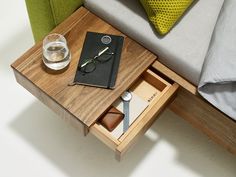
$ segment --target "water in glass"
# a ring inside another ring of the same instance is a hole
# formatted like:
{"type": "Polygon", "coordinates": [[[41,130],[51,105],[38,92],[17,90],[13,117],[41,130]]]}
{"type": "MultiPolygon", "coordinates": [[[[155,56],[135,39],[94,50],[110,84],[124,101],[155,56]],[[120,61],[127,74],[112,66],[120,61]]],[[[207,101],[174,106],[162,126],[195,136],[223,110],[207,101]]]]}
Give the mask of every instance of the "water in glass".
{"type": "Polygon", "coordinates": [[[45,38],[43,49],[43,61],[46,66],[54,70],[59,70],[64,68],[69,64],[71,56],[70,57],[70,52],[67,46],[66,41],[64,37],[60,35],[58,37],[60,38],[56,38],[55,39],[55,35],[59,35],[57,34],[51,34],[54,35],[53,37],[51,36],[47,36],[49,37],[45,38]],[[53,39],[50,39],[51,38],[53,39]]]}

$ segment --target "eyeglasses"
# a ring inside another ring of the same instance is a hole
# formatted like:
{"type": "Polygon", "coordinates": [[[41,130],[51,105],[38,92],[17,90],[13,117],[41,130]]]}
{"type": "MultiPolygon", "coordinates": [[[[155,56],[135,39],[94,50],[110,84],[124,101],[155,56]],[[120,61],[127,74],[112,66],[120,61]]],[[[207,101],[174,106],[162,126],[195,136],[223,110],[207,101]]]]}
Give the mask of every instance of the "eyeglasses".
{"type": "Polygon", "coordinates": [[[88,59],[86,59],[84,63],[81,64],[79,68],[81,72],[85,73],[89,73],[93,72],[96,68],[96,64],[97,62],[100,63],[104,63],[110,60],[114,54],[114,53],[109,50],[109,47],[106,47],[104,48],[98,52],[99,53],[92,58],[88,59]]]}

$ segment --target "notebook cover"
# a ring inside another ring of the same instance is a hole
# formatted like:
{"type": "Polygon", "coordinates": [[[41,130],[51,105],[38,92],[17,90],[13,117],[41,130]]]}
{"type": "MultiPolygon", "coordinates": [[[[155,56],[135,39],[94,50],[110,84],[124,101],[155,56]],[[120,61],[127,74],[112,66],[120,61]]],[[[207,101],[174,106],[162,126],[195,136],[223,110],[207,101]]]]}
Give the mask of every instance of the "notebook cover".
{"type": "Polygon", "coordinates": [[[121,55],[123,44],[124,38],[123,36],[119,36],[101,33],[89,32],[87,32],[82,51],[78,65],[74,81],[76,84],[80,84],[85,85],[98,87],[107,88],[113,89],[115,86],[116,78],[118,71],[121,55]],[[84,74],[84,73],[80,71],[79,66],[85,62],[88,58],[92,58],[96,55],[97,55],[99,51],[105,47],[109,47],[109,48],[114,54],[110,60],[104,63],[98,63],[96,64],[96,68],[93,72],[84,74]],[[111,43],[107,44],[102,43],[102,37],[104,36],[107,35],[111,37],[111,43]]]}

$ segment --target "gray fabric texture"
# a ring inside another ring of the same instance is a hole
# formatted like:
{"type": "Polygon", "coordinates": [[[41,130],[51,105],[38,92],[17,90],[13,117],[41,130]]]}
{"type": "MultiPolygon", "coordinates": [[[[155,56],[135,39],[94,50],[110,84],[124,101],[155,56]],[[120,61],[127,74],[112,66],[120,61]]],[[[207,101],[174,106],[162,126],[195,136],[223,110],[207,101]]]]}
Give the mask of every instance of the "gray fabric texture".
{"type": "Polygon", "coordinates": [[[226,0],[224,4],[216,26],[212,38],[211,44],[206,57],[204,64],[198,90],[201,95],[211,103],[225,113],[231,117],[236,120],[236,9],[236,0],[226,0]]]}
{"type": "Polygon", "coordinates": [[[196,3],[173,29],[166,36],[162,38],[158,36],[155,30],[149,21],[143,7],[141,5],[138,0],[85,0],[85,6],[90,10],[118,29],[132,38],[160,57],[158,60],[194,84],[198,85],[201,72],[204,61],[218,15],[222,6],[224,0],[201,0],[196,3]]]}

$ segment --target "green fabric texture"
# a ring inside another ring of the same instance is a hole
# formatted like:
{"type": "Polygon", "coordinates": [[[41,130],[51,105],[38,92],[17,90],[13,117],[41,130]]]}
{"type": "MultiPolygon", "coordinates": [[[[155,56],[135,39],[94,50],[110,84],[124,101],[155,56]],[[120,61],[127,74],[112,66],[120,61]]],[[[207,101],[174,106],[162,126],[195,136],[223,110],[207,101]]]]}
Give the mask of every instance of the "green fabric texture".
{"type": "Polygon", "coordinates": [[[29,17],[30,19],[31,26],[33,33],[35,41],[36,42],[40,40],[44,37],[54,28],[66,18],[70,15],[78,8],[82,5],[83,1],[84,0],[25,0],[29,17]]]}
{"type": "Polygon", "coordinates": [[[174,26],[181,18],[183,15],[196,0],[140,0],[140,1],[144,8],[147,14],[149,19],[152,23],[160,35],[166,35],[174,26]]]}
{"type": "Polygon", "coordinates": [[[28,13],[30,20],[31,26],[33,33],[35,41],[39,41],[40,40],[50,31],[55,27],[54,19],[52,14],[49,0],[28,0],[24,1],[26,2],[28,13]]]}
{"type": "Polygon", "coordinates": [[[60,24],[61,22],[73,13],[76,9],[82,5],[82,0],[50,0],[51,7],[53,16],[54,17],[54,21],[56,25],[60,24]]]}

